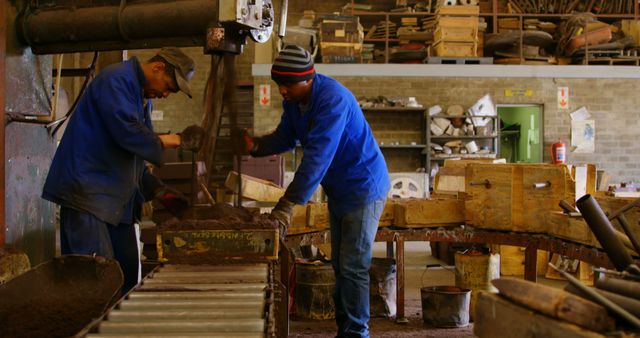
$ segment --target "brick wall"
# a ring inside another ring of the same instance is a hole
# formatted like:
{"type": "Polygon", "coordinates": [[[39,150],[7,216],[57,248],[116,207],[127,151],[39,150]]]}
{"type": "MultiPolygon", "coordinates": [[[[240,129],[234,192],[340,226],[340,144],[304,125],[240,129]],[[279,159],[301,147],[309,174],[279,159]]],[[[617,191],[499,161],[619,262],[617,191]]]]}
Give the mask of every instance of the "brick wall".
{"type": "MultiPolygon", "coordinates": [[[[189,99],[186,95],[179,93],[170,95],[167,99],[158,99],[154,100],[154,110],[163,111],[163,120],[158,120],[154,121],[154,127],[157,132],[178,132],[192,124],[200,124],[202,118],[205,86],[210,71],[211,55],[204,55],[202,47],[193,47],[191,48],[183,48],[184,52],[194,59],[196,66],[196,70],[190,84],[193,98],[189,99]]],[[[236,76],[238,82],[252,82],[251,69],[255,54],[255,42],[249,41],[245,47],[243,53],[237,57],[236,64],[236,76]]],[[[137,50],[129,52],[129,56],[137,56],[141,61],[145,61],[154,55],[157,50],[137,50]]]]}
{"type": "MultiPolygon", "coordinates": [[[[437,104],[446,107],[453,104],[459,104],[468,107],[484,94],[490,94],[497,104],[542,104],[544,117],[544,151],[545,161],[549,161],[548,151],[550,144],[561,138],[567,145],[570,140],[570,118],[569,113],[583,106],[589,110],[596,124],[596,152],[591,154],[580,154],[569,152],[567,156],[570,163],[592,163],[611,174],[614,182],[636,180],[640,177],[640,143],[637,135],[640,128],[640,97],[635,90],[638,80],[610,79],[544,79],[464,78],[376,77],[372,78],[358,77],[336,77],[357,96],[397,95],[414,96],[426,107],[437,104]],[[564,112],[557,109],[557,87],[569,86],[570,96],[570,108],[564,112]],[[532,89],[533,93],[532,97],[508,97],[504,95],[505,90],[518,88],[532,89]]],[[[272,82],[272,104],[268,107],[261,107],[256,98],[254,102],[255,118],[254,125],[257,134],[265,133],[274,129],[279,120],[281,98],[272,82]]],[[[397,130],[403,124],[389,118],[389,130],[397,130]]],[[[265,77],[255,77],[256,85],[270,80],[265,77]]],[[[378,136],[387,131],[375,131],[378,136]]],[[[390,163],[389,167],[399,167],[394,163],[390,163]]]]}

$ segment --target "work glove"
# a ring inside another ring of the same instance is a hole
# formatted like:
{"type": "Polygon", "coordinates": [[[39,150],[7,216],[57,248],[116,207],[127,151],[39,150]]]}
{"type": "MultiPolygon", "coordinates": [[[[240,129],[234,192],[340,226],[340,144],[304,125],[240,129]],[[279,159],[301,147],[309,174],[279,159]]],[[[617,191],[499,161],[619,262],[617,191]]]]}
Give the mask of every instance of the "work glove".
{"type": "Polygon", "coordinates": [[[253,149],[255,144],[254,139],[249,133],[248,129],[233,128],[231,132],[231,137],[233,150],[235,154],[245,155],[249,155],[253,149]]]}
{"type": "Polygon", "coordinates": [[[288,200],[283,196],[272,210],[270,216],[278,222],[280,233],[280,238],[283,239],[286,237],[287,230],[291,223],[292,214],[295,203],[288,200]]]}
{"type": "Polygon", "coordinates": [[[206,132],[201,126],[197,125],[191,125],[186,128],[179,134],[181,138],[180,143],[180,147],[184,149],[189,150],[196,152],[201,148],[204,141],[205,136],[206,132]]]}
{"type": "Polygon", "coordinates": [[[155,195],[155,199],[163,205],[163,207],[173,215],[179,218],[187,210],[189,206],[189,202],[187,198],[179,191],[167,185],[164,185],[158,189],[155,195]]]}

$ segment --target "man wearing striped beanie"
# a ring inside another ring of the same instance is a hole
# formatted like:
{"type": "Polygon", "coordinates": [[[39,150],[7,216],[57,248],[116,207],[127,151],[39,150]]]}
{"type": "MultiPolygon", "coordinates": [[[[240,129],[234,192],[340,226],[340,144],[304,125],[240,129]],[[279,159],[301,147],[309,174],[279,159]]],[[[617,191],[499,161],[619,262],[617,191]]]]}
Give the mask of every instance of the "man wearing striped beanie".
{"type": "Polygon", "coordinates": [[[372,246],[390,185],[386,163],[377,143],[357,101],[350,91],[334,79],[315,72],[313,61],[308,51],[295,45],[287,45],[279,54],[273,63],[271,74],[283,98],[283,113],[279,124],[273,133],[259,138],[251,138],[245,135],[240,139],[246,152],[254,156],[265,156],[290,151],[299,143],[303,151],[303,156],[293,180],[271,214],[280,223],[283,235],[290,223],[292,209],[295,204],[305,205],[320,183],[328,197],[332,246],[332,264],[336,277],[336,287],[334,296],[339,337],[369,337],[369,271],[372,255],[372,246]]]}

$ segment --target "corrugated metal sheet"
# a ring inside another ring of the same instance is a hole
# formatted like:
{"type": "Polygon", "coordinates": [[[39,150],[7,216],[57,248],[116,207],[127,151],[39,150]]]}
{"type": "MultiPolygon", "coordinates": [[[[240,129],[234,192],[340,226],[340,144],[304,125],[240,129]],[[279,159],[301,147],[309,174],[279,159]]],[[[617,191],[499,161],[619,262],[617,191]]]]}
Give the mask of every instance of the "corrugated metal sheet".
{"type": "MultiPolygon", "coordinates": [[[[55,253],[55,205],[44,200],[40,197],[42,189],[55,148],[54,142],[48,135],[45,128],[40,125],[27,124],[14,122],[7,125],[5,150],[6,156],[6,195],[6,222],[7,226],[6,243],[27,253],[30,259],[32,266],[52,258],[55,253]]],[[[7,101],[12,99],[7,95],[7,101]]]]}
{"type": "MultiPolygon", "coordinates": [[[[32,265],[51,259],[55,253],[55,225],[54,205],[40,198],[42,187],[56,146],[43,126],[13,122],[5,127],[5,155],[5,218],[6,224],[5,243],[27,253],[32,265]]],[[[35,115],[48,114],[50,110],[52,56],[36,56],[17,42],[14,24],[17,8],[7,4],[7,35],[4,84],[5,102],[4,107],[7,113],[18,113],[26,115],[35,115]]]]}

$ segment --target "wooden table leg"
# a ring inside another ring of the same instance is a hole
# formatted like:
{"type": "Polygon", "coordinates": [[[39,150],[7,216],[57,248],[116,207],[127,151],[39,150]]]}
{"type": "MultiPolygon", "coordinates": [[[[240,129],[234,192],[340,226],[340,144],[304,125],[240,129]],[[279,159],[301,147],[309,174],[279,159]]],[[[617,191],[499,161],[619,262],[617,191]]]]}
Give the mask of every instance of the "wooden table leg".
{"type": "Polygon", "coordinates": [[[530,281],[537,282],[537,247],[532,245],[525,247],[525,264],[524,279],[530,281]]]}
{"type": "Polygon", "coordinates": [[[404,240],[399,236],[395,238],[396,246],[396,252],[397,278],[396,282],[397,292],[397,300],[396,298],[397,308],[396,323],[403,324],[407,324],[408,320],[405,316],[405,309],[404,280],[404,240]]]}

